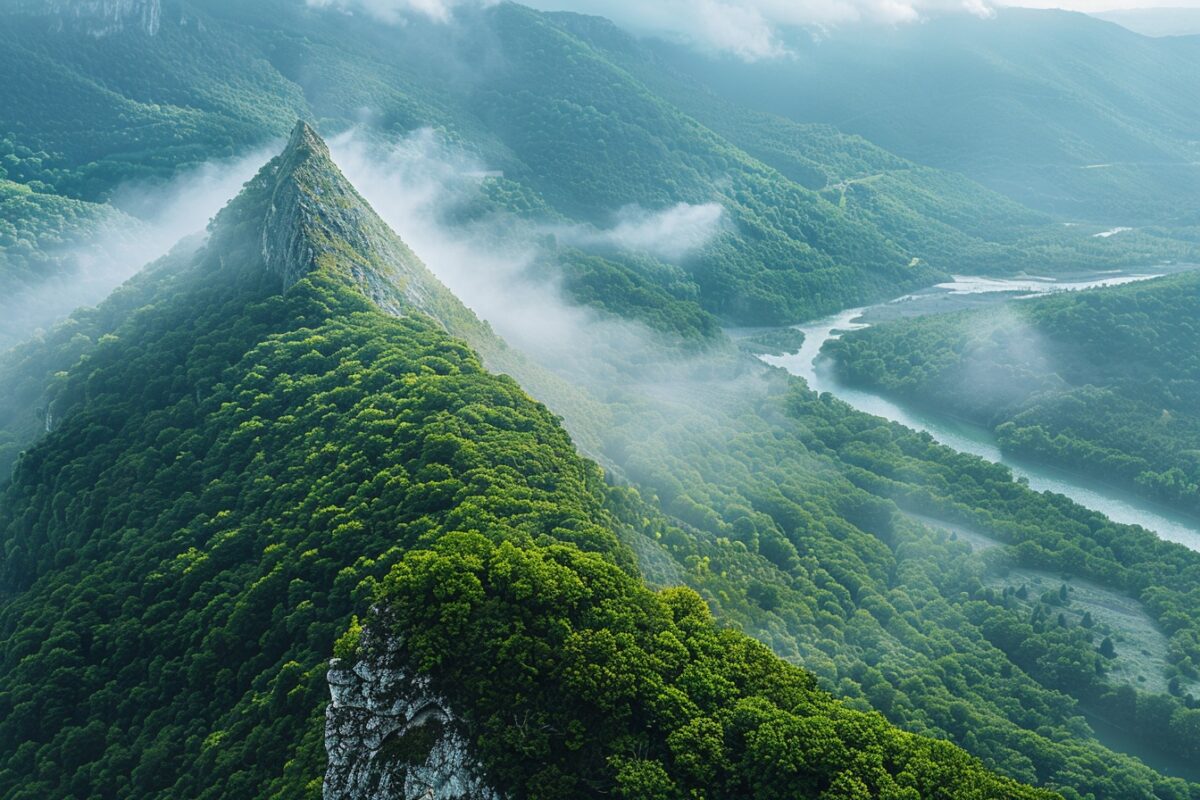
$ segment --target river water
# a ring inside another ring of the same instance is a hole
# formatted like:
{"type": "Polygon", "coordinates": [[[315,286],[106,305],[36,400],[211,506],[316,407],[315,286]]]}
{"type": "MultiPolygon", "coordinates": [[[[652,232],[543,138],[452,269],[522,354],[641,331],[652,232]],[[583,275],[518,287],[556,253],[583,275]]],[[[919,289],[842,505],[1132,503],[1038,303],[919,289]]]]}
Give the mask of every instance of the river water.
{"type": "Polygon", "coordinates": [[[884,319],[981,305],[1014,297],[1024,297],[1069,289],[1074,290],[1113,285],[1151,278],[1158,275],[1110,273],[1061,282],[1045,279],[1008,280],[957,276],[954,281],[875,306],[848,310],[822,320],[794,327],[804,333],[804,342],[799,352],[781,356],[761,356],[764,361],[805,379],[812,390],[831,393],[858,410],[901,423],[913,429],[927,432],[941,444],[1008,466],[1016,477],[1026,479],[1031,489],[1063,494],[1081,505],[1100,512],[1116,522],[1139,525],[1166,539],[1200,551],[1200,521],[1158,506],[1131,493],[1054,468],[1016,459],[1002,453],[989,429],[933,412],[907,407],[871,391],[846,386],[837,379],[828,358],[820,353],[824,343],[846,331],[867,327],[869,319],[884,319]]]}

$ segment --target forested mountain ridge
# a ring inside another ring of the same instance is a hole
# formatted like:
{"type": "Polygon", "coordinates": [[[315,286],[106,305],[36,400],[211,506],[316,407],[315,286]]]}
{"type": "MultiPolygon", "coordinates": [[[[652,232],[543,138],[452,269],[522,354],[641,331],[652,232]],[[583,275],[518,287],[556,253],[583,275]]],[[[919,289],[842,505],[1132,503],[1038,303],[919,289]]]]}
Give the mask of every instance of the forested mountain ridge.
{"type": "MultiPolygon", "coordinates": [[[[1147,611],[1173,624],[1156,645],[1170,661],[1141,674],[1160,688],[1173,675],[1187,683],[1200,652],[1189,612],[1190,554],[1056,499],[1036,496],[1014,483],[1007,471],[958,455],[791,385],[780,376],[703,359],[688,367],[700,373],[684,403],[651,403],[628,390],[647,378],[632,371],[622,382],[597,384],[607,398],[600,450],[648,493],[648,505],[627,489],[608,493],[621,532],[656,585],[692,585],[718,614],[819,674],[821,683],[861,709],[877,707],[904,728],[963,743],[1006,775],[1085,795],[1189,797],[1191,788],[1095,743],[1066,689],[1098,699],[1161,747],[1187,747],[1197,713],[1161,688],[1139,693],[1129,684],[1132,653],[1119,643],[1111,677],[1094,649],[1103,628],[1046,625],[1045,600],[1032,604],[999,590],[989,568],[966,548],[896,512],[893,497],[920,512],[975,525],[1006,545],[990,558],[1090,577],[1146,603],[1147,611]],[[721,397],[720,388],[736,378],[752,391],[741,398],[721,397]]],[[[228,271],[184,270],[196,251],[193,243],[139,277],[104,305],[45,337],[55,367],[46,369],[44,344],[22,348],[22,381],[55,383],[51,438],[29,451],[31,456],[66,438],[95,456],[94,475],[110,461],[114,422],[135,435],[154,436],[155,462],[129,461],[108,478],[148,481],[161,463],[165,481],[199,465],[167,446],[177,434],[157,426],[194,421],[191,397],[205,398],[213,369],[239,362],[237,341],[272,320],[283,278],[265,267],[262,235],[276,184],[289,185],[288,174],[273,175],[277,160],[232,207],[215,226],[206,252],[224,251],[228,271]],[[119,398],[130,387],[179,390],[182,418],[135,415],[119,398]],[[242,315],[214,316],[210,333],[193,317],[208,307],[243,308],[238,288],[268,298],[242,315]],[[170,366],[181,347],[189,352],[187,368],[170,366]],[[225,287],[212,277],[242,276],[225,287]],[[90,409],[85,425],[71,409],[90,409]],[[211,303],[196,292],[216,293],[211,303]]],[[[144,525],[169,485],[157,483],[146,492],[65,490],[79,473],[55,461],[44,476],[13,485],[54,487],[34,496],[39,512],[14,518],[6,537],[51,533],[44,570],[71,535],[52,521],[59,504],[74,496],[82,519],[144,525]]],[[[318,365],[317,356],[306,357],[311,329],[305,328],[277,366],[252,369],[232,395],[279,413],[279,404],[257,376],[287,372],[283,385],[305,390],[284,364],[318,365]]],[[[327,293],[304,279],[289,291],[288,324],[315,325],[329,309],[359,309],[361,291],[327,293]]],[[[337,427],[325,458],[304,462],[324,476],[316,491],[336,490],[346,476],[338,460],[379,448],[337,427]]],[[[340,417],[325,401],[349,400],[362,369],[348,363],[326,374],[316,406],[325,427],[340,417]]],[[[216,581],[244,552],[223,550],[204,559],[201,544],[188,544],[216,581]]],[[[15,627],[43,631],[40,595],[12,611],[15,627]]],[[[370,260],[333,249],[340,281],[359,286],[354,270],[370,260]]],[[[236,736],[271,737],[268,706],[236,729],[236,736]]],[[[184,530],[193,499],[182,496],[183,510],[160,518],[162,537],[184,530]]],[[[235,450],[211,451],[213,469],[255,462],[235,450]]],[[[320,599],[320,581],[300,575],[294,602],[320,599]]],[[[239,446],[252,446],[259,422],[237,416],[239,446]]],[[[206,495],[227,511],[230,482],[216,481],[206,495]]],[[[307,439],[290,426],[266,455],[307,439]]],[[[258,637],[253,626],[211,640],[228,644],[258,637]]],[[[271,617],[272,636],[292,641],[295,630],[271,617]]],[[[180,758],[173,729],[157,757],[180,758]]],[[[669,383],[687,378],[661,364],[649,368],[669,383]]],[[[458,491],[437,468],[425,476],[446,491],[458,491]]],[[[364,609],[365,596],[342,593],[346,610],[364,609]]],[[[96,564],[52,566],[76,578],[96,564]]],[[[275,508],[263,494],[246,501],[264,514],[275,508]]],[[[46,771],[57,775],[55,748],[45,751],[46,771]]],[[[350,524],[339,546],[362,540],[350,524]]],[[[13,640],[11,652],[26,655],[29,642],[13,640]]],[[[162,637],[176,628],[170,618],[153,633],[162,637]]],[[[320,169],[318,183],[338,178],[333,169],[320,169]]],[[[241,752],[209,746],[210,758],[241,752]]],[[[301,760],[320,757],[315,738],[301,760]]],[[[270,494],[277,479],[251,484],[270,494]]],[[[327,656],[314,644],[304,659],[327,656]]],[[[25,561],[20,576],[40,574],[25,561]]],[[[8,697],[34,701],[24,689],[8,697]]],[[[374,220],[366,210],[348,219],[374,220]]],[[[308,552],[291,546],[271,553],[308,552]]]]}
{"type": "MultiPolygon", "coordinates": [[[[817,192],[855,218],[870,223],[926,263],[946,272],[1000,274],[1033,269],[1052,272],[1086,262],[1096,268],[1195,257],[1194,232],[1155,230],[1122,231],[1122,240],[1093,236],[1105,227],[1053,225],[1054,215],[1035,210],[974,181],[960,171],[931,168],[932,159],[899,156],[856,134],[838,118],[819,125],[820,111],[804,106],[788,117],[778,105],[752,102],[764,89],[753,80],[735,92],[721,93],[726,77],[706,81],[708,67],[690,68],[697,56],[681,57],[651,40],[641,43],[603,18],[564,13],[555,15],[556,20],[686,113],[790,179],[817,192]]],[[[794,59],[782,59],[779,65],[739,65],[718,61],[734,73],[795,69],[794,59]]],[[[1186,216],[1177,222],[1185,228],[1194,226],[1186,216]]],[[[845,88],[851,94],[862,89],[845,88]]]]}
{"type": "Polygon", "coordinates": [[[1005,449],[1094,475],[1194,513],[1200,513],[1200,366],[1195,358],[1200,349],[1200,273],[1192,272],[1122,287],[1012,302],[997,310],[904,320],[852,333],[829,345],[840,373],[852,382],[876,386],[913,401],[943,408],[993,428],[1005,449]]]}
{"type": "MultiPolygon", "coordinates": [[[[624,208],[651,214],[679,205],[719,204],[721,215],[709,241],[680,259],[698,304],[723,319],[752,324],[792,322],[929,283],[953,269],[1014,270],[1062,266],[1081,253],[1102,263],[1123,264],[1183,258],[1195,245],[1150,234],[1100,240],[1009,204],[957,177],[904,163],[876,147],[817,128],[743,125],[737,104],[705,117],[670,80],[657,83],[652,63],[623,61],[574,21],[511,4],[457,8],[453,27],[416,19],[397,27],[285,0],[246,5],[211,0],[166,0],[154,35],[135,26],[100,38],[30,15],[8,13],[3,31],[5,70],[25,78],[0,87],[0,132],[13,156],[4,163],[11,179],[42,184],[68,197],[98,201],[129,179],[164,179],[181,167],[236,154],[286,132],[278,120],[298,116],[315,119],[327,133],[355,126],[392,138],[427,126],[498,173],[493,195],[501,209],[607,228],[624,208]]],[[[612,286],[631,274],[651,291],[662,289],[661,272],[605,267],[602,279],[612,286]]],[[[592,246],[593,257],[612,254],[592,246]]]]}
{"type": "MultiPolygon", "coordinates": [[[[637,504],[606,486],[598,468],[576,455],[562,427],[511,380],[486,373],[470,350],[405,297],[383,295],[403,317],[384,313],[365,293],[378,291],[364,267],[401,269],[422,277],[397,239],[388,251],[401,263],[371,263],[380,250],[354,251],[352,242],[384,243],[373,213],[348,191],[319,140],[301,123],[287,146],[214,221],[207,242],[154,267],[168,289],[130,312],[61,379],[66,411],[54,431],[22,457],[0,503],[3,669],[0,693],[0,795],[7,797],[317,797],[321,795],[324,665],[351,616],[377,599],[400,638],[410,667],[427,671],[455,702],[489,778],[512,797],[679,796],[695,788],[716,799],[800,788],[823,797],[1053,797],[997,777],[952,745],[899,732],[876,714],[852,710],[815,688],[812,678],[743,635],[717,629],[700,599],[685,589],[655,595],[638,583],[633,555],[619,540],[637,504]],[[495,720],[522,713],[538,736],[523,741],[495,720]],[[280,262],[264,233],[292,232],[280,262]],[[303,196],[304,209],[277,201],[303,196]]],[[[339,654],[354,657],[355,638],[342,638],[339,654]]]]}
{"type": "Polygon", "coordinates": [[[1193,189],[1197,176],[1196,132],[1200,127],[1194,75],[1200,63],[1200,38],[1150,39],[1101,20],[1068,11],[1002,8],[986,18],[965,14],[936,16],[921,24],[880,29],[873,37],[855,37],[853,29],[816,38],[800,33],[786,41],[792,58],[746,64],[671,47],[664,50],[667,58],[720,93],[763,110],[801,121],[830,123],[920,163],[962,173],[1022,203],[1063,217],[1114,225],[1190,225],[1198,208],[1193,189]]]}
{"type": "MultiPolygon", "coordinates": [[[[415,666],[468,736],[488,783],[512,797],[989,796],[1200,800],[1200,554],[1013,479],[1012,472],[855,409],[737,350],[720,325],[794,319],[929,283],[959,264],[1004,272],[1090,263],[1107,268],[1183,257],[1186,235],[1061,225],[965,178],[904,159],[850,133],[744,109],[605,21],[502,4],[459,4],[443,22],[412,15],[399,25],[303,0],[104,0],[72,8],[129,11],[119,25],[40,14],[0,17],[20,86],[1,84],[0,159],[16,188],[90,209],[127,191],[126,175],[155,181],[269,138],[284,148],[199,237],[190,237],[100,303],[0,355],[0,484],[0,620],[0,796],[293,797],[320,793],[325,659],[376,677],[377,643],[405,674],[415,666]],[[430,273],[383,218],[500,333],[522,348],[509,348],[430,273]],[[1110,737],[1098,720],[1135,736],[1137,751],[1110,737]]],[[[430,744],[426,732],[388,741],[382,757],[419,760],[430,744]]],[[[1089,316],[1089,341],[1118,315],[1089,316]]]]}

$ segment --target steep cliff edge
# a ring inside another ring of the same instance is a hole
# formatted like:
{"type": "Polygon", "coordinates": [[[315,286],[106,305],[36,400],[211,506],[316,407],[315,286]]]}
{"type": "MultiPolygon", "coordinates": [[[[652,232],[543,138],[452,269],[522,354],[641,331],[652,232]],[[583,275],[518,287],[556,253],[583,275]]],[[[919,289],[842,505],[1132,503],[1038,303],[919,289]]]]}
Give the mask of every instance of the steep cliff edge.
{"type": "Polygon", "coordinates": [[[381,309],[399,316],[412,309],[437,319],[447,330],[477,343],[486,327],[439,281],[364,200],[332,161],[328,147],[312,127],[302,121],[297,123],[283,152],[269,163],[247,185],[242,195],[213,221],[214,232],[226,225],[233,227],[247,216],[260,222],[261,256],[266,269],[279,277],[285,291],[307,275],[325,266],[349,279],[381,309]]]}
{"type": "Polygon", "coordinates": [[[52,30],[82,32],[99,38],[129,30],[138,31],[153,36],[157,34],[162,22],[162,0],[49,0],[15,0],[7,5],[9,9],[18,13],[47,17],[52,30]]]}
{"type": "Polygon", "coordinates": [[[479,766],[473,758],[461,725],[444,700],[430,689],[428,677],[415,676],[400,666],[396,642],[384,639],[371,648],[371,654],[352,663],[334,658],[327,674],[331,698],[326,710],[325,744],[329,759],[323,786],[323,800],[428,800],[501,800],[501,796],[484,783],[479,766]]]}

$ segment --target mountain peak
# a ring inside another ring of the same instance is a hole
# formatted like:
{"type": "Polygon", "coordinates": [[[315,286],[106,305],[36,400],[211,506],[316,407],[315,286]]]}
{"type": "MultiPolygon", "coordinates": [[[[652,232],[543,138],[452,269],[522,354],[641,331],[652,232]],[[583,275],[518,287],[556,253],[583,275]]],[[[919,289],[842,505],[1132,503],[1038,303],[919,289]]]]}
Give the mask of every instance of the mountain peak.
{"type": "Polygon", "coordinates": [[[480,323],[381,219],[335,164],[328,146],[314,128],[302,120],[295,125],[283,151],[260,170],[237,197],[212,222],[213,239],[250,234],[262,267],[279,278],[285,291],[309,275],[321,272],[352,284],[382,310],[398,316],[416,310],[437,319],[446,329],[467,337],[480,323]]]}
{"type": "Polygon", "coordinates": [[[294,126],[283,154],[285,158],[290,154],[301,154],[305,156],[313,156],[331,158],[329,150],[327,145],[314,128],[301,118],[294,126]]]}
{"type": "Polygon", "coordinates": [[[400,313],[404,305],[417,304],[411,296],[406,304],[403,297],[412,278],[419,277],[421,282],[434,281],[413,253],[391,232],[334,164],[328,146],[315,130],[304,121],[298,121],[283,152],[259,174],[268,179],[270,193],[262,228],[262,253],[267,268],[282,277],[286,289],[316,269],[332,269],[352,279],[376,303],[389,312],[400,313]]]}

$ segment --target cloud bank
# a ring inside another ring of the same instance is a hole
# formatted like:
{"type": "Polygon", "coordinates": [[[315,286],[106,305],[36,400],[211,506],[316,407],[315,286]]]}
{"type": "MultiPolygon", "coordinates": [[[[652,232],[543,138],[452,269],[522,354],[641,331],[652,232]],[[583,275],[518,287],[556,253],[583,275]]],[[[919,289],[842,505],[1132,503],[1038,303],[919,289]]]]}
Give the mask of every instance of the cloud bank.
{"type": "Polygon", "coordinates": [[[305,0],[308,7],[324,9],[330,8],[349,13],[361,12],[391,24],[402,22],[407,15],[419,15],[438,22],[450,22],[455,7],[469,4],[474,5],[488,4],[479,0],[305,0]]]}
{"type": "Polygon", "coordinates": [[[635,32],[666,37],[705,49],[729,54],[750,61],[784,56],[788,53],[781,34],[788,29],[837,26],[842,24],[867,23],[890,25],[912,23],[931,13],[964,12],[986,17],[992,13],[988,0],[653,0],[529,0],[532,6],[545,10],[562,10],[604,16],[635,32]]]}
{"type": "MultiPolygon", "coordinates": [[[[561,238],[562,229],[553,230],[498,212],[463,219],[462,211],[477,206],[487,166],[447,144],[430,130],[418,131],[398,141],[385,141],[360,128],[329,140],[334,161],[376,211],[414,251],[432,272],[513,348],[564,382],[558,385],[521,371],[516,374],[525,388],[563,417],[578,445],[610,467],[625,463],[624,447],[635,444],[640,453],[655,451],[667,425],[690,437],[698,430],[728,430],[728,424],[713,422],[720,409],[736,408],[740,414],[748,398],[762,392],[761,372],[746,369],[745,362],[719,354],[686,354],[645,326],[576,304],[540,266],[555,255],[547,233],[561,238]],[[608,404],[624,408],[620,432],[609,427],[608,404]]],[[[657,252],[681,252],[679,236],[695,245],[720,224],[721,207],[681,205],[653,214],[632,207],[616,213],[616,224],[606,230],[572,225],[571,233],[593,237],[603,245],[657,252]]]]}
{"type": "Polygon", "coordinates": [[[632,323],[601,317],[591,309],[573,304],[562,295],[559,285],[534,276],[531,267],[542,256],[544,230],[501,215],[477,219],[465,224],[454,220],[458,211],[478,199],[487,166],[442,142],[432,130],[422,129],[396,142],[384,144],[355,129],[329,140],[334,160],[360,193],[451,291],[513,346],[547,366],[592,358],[598,344],[632,350],[646,347],[647,332],[632,323]]]}
{"type": "Polygon", "coordinates": [[[219,211],[278,149],[277,144],[234,159],[214,161],[183,171],[169,181],[128,183],[117,188],[110,203],[130,216],[118,216],[75,244],[49,255],[62,259],[64,273],[14,295],[0,299],[0,349],[64,317],[78,307],[94,305],[148,263],[160,257],[187,236],[202,232],[210,219],[219,211]]]}
{"type": "MultiPolygon", "coordinates": [[[[719,383],[708,369],[703,387],[688,381],[687,372],[695,367],[657,333],[636,322],[611,316],[575,302],[543,267],[552,262],[558,252],[549,235],[563,242],[564,227],[549,228],[499,212],[463,219],[463,210],[477,207],[487,167],[425,128],[397,141],[381,141],[360,128],[333,138],[329,142],[334,161],[376,211],[451,291],[514,348],[571,383],[608,394],[619,391],[692,402],[711,395],[719,383]]],[[[568,236],[587,237],[599,246],[682,256],[718,231],[723,211],[719,205],[680,205],[652,214],[632,206],[616,213],[616,225],[603,229],[576,225],[564,230],[568,236]]],[[[554,409],[571,418],[571,407],[554,409]]]]}
{"type": "Polygon", "coordinates": [[[697,251],[706,245],[719,233],[724,210],[719,203],[698,204],[680,203],[660,211],[649,211],[633,204],[618,211],[614,227],[601,229],[589,226],[574,226],[551,231],[564,243],[577,246],[607,248],[647,253],[668,261],[678,261],[697,251]]]}

